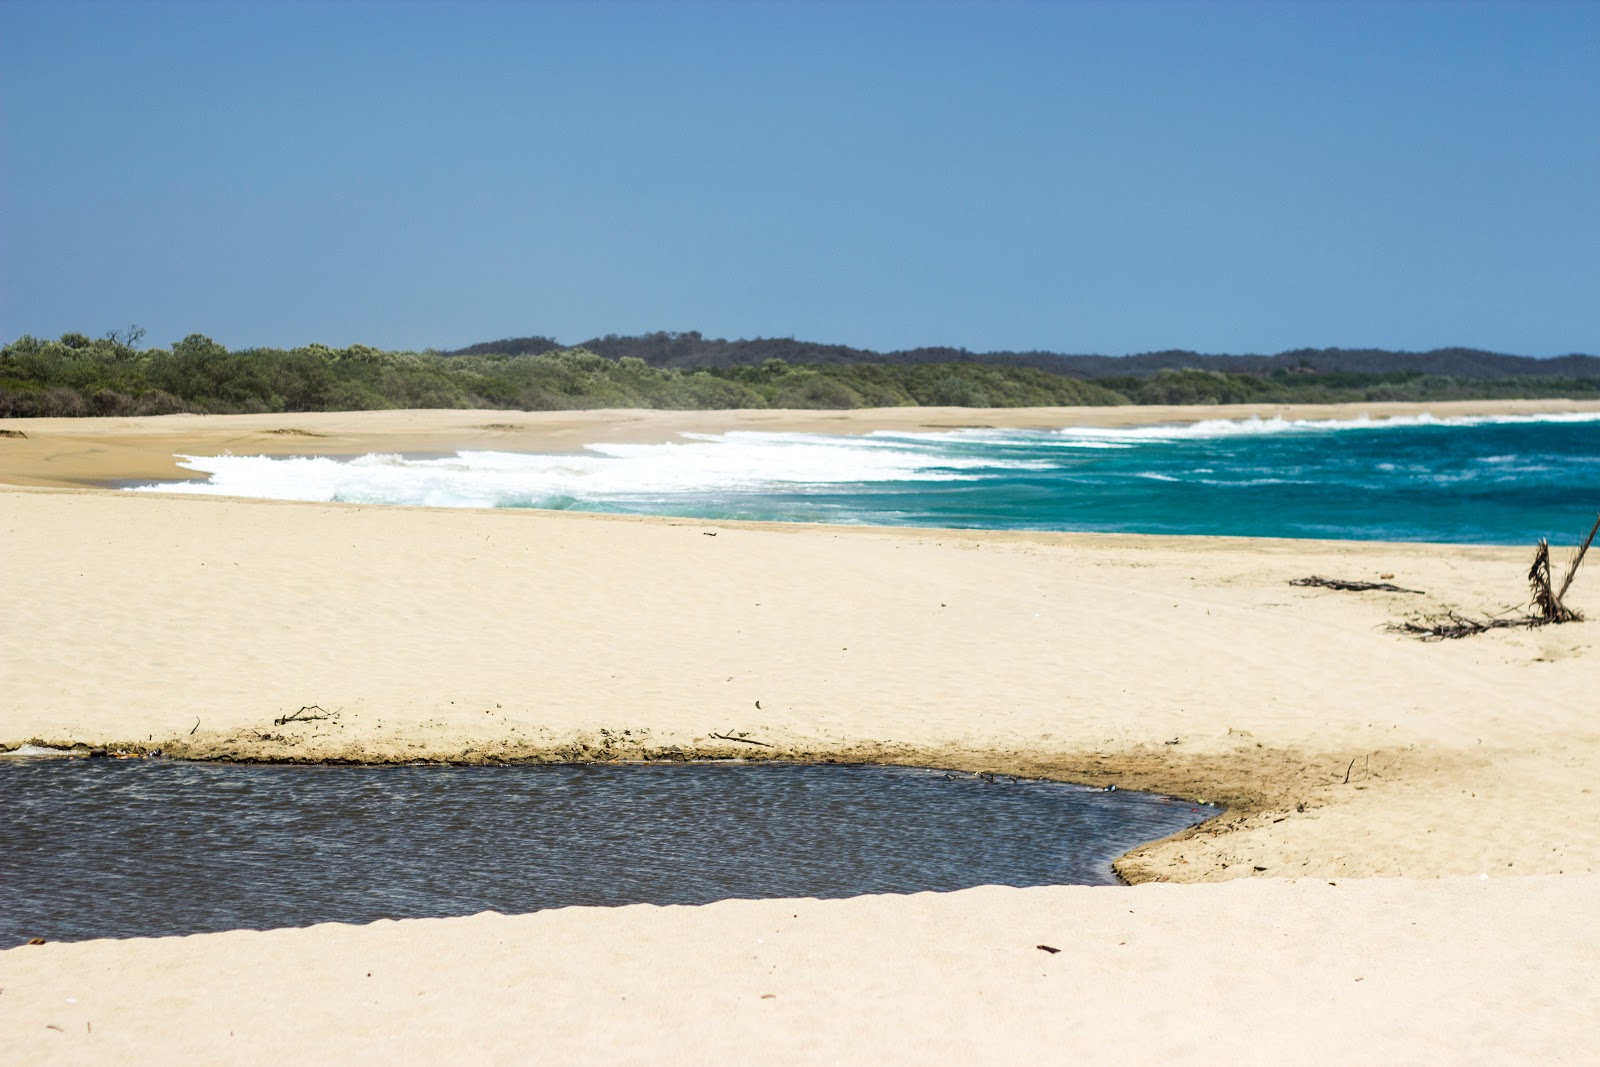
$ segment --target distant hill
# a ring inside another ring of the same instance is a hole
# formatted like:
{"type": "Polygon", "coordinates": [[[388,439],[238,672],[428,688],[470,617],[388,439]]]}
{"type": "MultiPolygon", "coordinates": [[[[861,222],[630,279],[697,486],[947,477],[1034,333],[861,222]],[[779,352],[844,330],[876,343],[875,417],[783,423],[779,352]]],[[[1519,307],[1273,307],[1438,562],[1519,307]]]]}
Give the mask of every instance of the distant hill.
{"type": "Polygon", "coordinates": [[[235,350],[195,333],[167,348],[135,348],[136,337],[114,334],[97,339],[72,331],[53,341],[26,336],[0,347],[0,418],[450,408],[557,410],[606,408],[839,410],[868,407],[1062,407],[1111,405],[1350,403],[1512,399],[1600,400],[1600,361],[1589,355],[1537,360],[1459,349],[1416,354],[1374,351],[1304,350],[1271,356],[1210,356],[1184,352],[1153,353],[1126,358],[932,349],[883,353],[783,339],[708,340],[694,333],[599,338],[568,349],[549,337],[528,337],[477,344],[456,354],[383,351],[364,345],[235,350]]]}
{"type": "Polygon", "coordinates": [[[502,339],[440,353],[446,356],[501,354],[535,354],[579,346],[611,359],[636,357],[657,368],[710,369],[759,365],[770,359],[781,359],[792,365],[931,364],[970,362],[1038,369],[1080,378],[1147,377],[1162,370],[1197,369],[1259,376],[1277,372],[1386,374],[1408,372],[1447,377],[1482,379],[1526,377],[1600,378],[1600,357],[1581,354],[1542,359],[1463,348],[1444,348],[1420,353],[1371,349],[1298,349],[1271,355],[1220,355],[1174,350],[1126,356],[1078,355],[1035,351],[975,353],[963,348],[931,347],[887,352],[779,338],[729,340],[706,338],[696,331],[677,333],[660,332],[636,336],[607,335],[569,346],[543,336],[502,339]]]}

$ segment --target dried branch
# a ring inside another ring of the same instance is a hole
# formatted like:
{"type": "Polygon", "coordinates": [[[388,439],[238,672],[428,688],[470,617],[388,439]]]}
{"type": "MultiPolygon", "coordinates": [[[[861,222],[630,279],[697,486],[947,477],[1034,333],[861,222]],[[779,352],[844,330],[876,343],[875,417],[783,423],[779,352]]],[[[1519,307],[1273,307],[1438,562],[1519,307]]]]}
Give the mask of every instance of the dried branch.
{"type": "Polygon", "coordinates": [[[1533,562],[1528,573],[1528,578],[1532,592],[1532,604],[1541,620],[1551,623],[1581,621],[1583,617],[1580,611],[1565,606],[1563,599],[1590,545],[1600,530],[1600,517],[1579,547],[1568,567],[1559,591],[1554,588],[1547,540],[1540,539],[1533,562]]]}
{"type": "MultiPolygon", "coordinates": [[[[1527,576],[1531,592],[1530,610],[1520,615],[1495,617],[1479,620],[1450,611],[1442,615],[1428,615],[1389,624],[1388,631],[1413,636],[1425,641],[1457,639],[1501,628],[1534,628],[1583,620],[1583,613],[1565,605],[1563,600],[1588,549],[1600,532],[1600,516],[1596,521],[1569,564],[1559,589],[1553,586],[1548,540],[1540,537],[1527,576]]],[[[1302,580],[1290,584],[1312,584],[1313,580],[1302,580]]]]}
{"type": "Polygon", "coordinates": [[[710,736],[714,738],[723,740],[767,747],[777,747],[773,744],[744,737],[734,736],[730,732],[724,733],[711,732],[710,736]]]}
{"type": "Polygon", "coordinates": [[[1586,553],[1600,531],[1600,515],[1597,515],[1596,521],[1577,551],[1575,556],[1569,565],[1557,596],[1558,601],[1563,600],[1586,553]]]}
{"type": "Polygon", "coordinates": [[[274,725],[280,726],[292,722],[305,722],[329,719],[332,715],[318,705],[301,706],[298,711],[274,720],[274,725]],[[319,715],[306,715],[310,711],[323,712],[319,715]]]}
{"type": "Polygon", "coordinates": [[[1375,583],[1371,582],[1324,578],[1319,576],[1312,576],[1307,578],[1295,579],[1288,582],[1291,586],[1319,587],[1345,591],[1380,591],[1416,594],[1421,595],[1423,591],[1399,587],[1390,583],[1375,583]]]}
{"type": "Polygon", "coordinates": [[[1452,611],[1441,615],[1430,615],[1389,624],[1387,628],[1390,632],[1405,634],[1426,641],[1458,639],[1486,632],[1492,629],[1511,628],[1537,628],[1546,624],[1547,620],[1534,616],[1497,617],[1480,620],[1458,614],[1452,611]]]}
{"type": "Polygon", "coordinates": [[[1527,575],[1532,595],[1531,602],[1540,618],[1551,621],[1562,621],[1563,610],[1560,601],[1552,587],[1548,541],[1542,537],[1538,542],[1534,558],[1527,575]]]}

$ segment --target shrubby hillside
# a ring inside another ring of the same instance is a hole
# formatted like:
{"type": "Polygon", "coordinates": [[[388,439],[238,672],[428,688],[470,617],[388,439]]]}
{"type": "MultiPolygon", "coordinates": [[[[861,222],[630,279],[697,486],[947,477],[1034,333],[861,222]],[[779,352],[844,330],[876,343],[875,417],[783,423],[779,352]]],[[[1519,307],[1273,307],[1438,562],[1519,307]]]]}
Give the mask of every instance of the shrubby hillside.
{"type": "MultiPolygon", "coordinates": [[[[961,348],[933,347],[884,352],[784,338],[716,339],[690,330],[627,336],[609,335],[581,342],[579,346],[611,358],[638,357],[652,366],[704,369],[757,365],[776,357],[793,364],[918,364],[980,363],[1038,369],[1080,378],[1146,377],[1164,370],[1208,370],[1259,376],[1276,372],[1389,374],[1407,372],[1458,378],[1527,377],[1600,377],[1600,357],[1576,354],[1550,359],[1536,359],[1457,347],[1418,353],[1374,349],[1304,348],[1271,355],[1215,355],[1173,349],[1128,356],[1076,355],[1037,351],[971,352],[961,348]]],[[[444,353],[448,355],[503,353],[536,354],[564,347],[550,337],[530,336],[482,343],[444,353]]]]}
{"type": "Polygon", "coordinates": [[[954,358],[938,361],[793,363],[782,357],[695,369],[653,365],[637,355],[612,355],[583,348],[506,352],[468,350],[457,354],[382,351],[368,346],[229,349],[205,336],[192,334],[168,348],[140,347],[141,334],[131,331],[97,338],[71,332],[54,341],[23,337],[0,349],[0,416],[150,415],[181,412],[230,413],[422,408],[584,409],[617,407],[679,409],[754,408],[832,409],[918,405],[985,407],[1505,398],[1600,397],[1600,377],[1531,376],[1464,378],[1413,371],[1323,373],[1301,365],[1251,373],[1171,368],[1092,380],[1034,367],[954,358]]]}

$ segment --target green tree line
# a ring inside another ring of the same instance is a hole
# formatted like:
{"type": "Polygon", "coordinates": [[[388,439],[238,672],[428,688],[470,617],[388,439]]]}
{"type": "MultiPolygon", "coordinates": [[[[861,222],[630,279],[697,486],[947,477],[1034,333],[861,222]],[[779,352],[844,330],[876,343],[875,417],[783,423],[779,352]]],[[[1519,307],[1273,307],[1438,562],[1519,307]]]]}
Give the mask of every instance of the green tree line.
{"type": "Polygon", "coordinates": [[[911,405],[985,407],[1382,401],[1512,398],[1600,397],[1600,379],[1549,377],[1453,378],[1409,371],[1378,374],[1277,371],[1259,375],[1200,370],[1164,370],[1145,377],[1083,379],[1034,368],[971,362],[901,364],[877,363],[795,365],[776,357],[754,365],[689,370],[653,367],[637,357],[608,358],[579,347],[537,354],[397,352],[363,346],[229,349],[205,336],[194,334],[167,348],[140,347],[137,330],[94,338],[71,332],[54,341],[22,337],[0,348],[0,417],[289,412],[423,408],[476,408],[534,410],[613,408],[708,409],[743,408],[839,409],[911,405]]]}

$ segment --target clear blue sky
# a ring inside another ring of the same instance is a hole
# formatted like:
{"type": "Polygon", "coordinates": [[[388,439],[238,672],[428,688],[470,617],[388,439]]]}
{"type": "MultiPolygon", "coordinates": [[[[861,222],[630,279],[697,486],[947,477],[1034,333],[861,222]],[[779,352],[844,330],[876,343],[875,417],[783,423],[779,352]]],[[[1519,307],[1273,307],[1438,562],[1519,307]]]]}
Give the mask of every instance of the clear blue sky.
{"type": "Polygon", "coordinates": [[[0,339],[144,325],[153,344],[201,331],[231,346],[356,343],[422,349],[539,332],[571,343],[600,333],[698,329],[709,336],[785,336],[882,348],[935,344],[1118,354],[1175,347],[1214,352],[1268,352],[1302,346],[1425,348],[1457,344],[1531,355],[1600,351],[1600,3],[1005,3],[197,3],[0,0],[0,339]]]}

